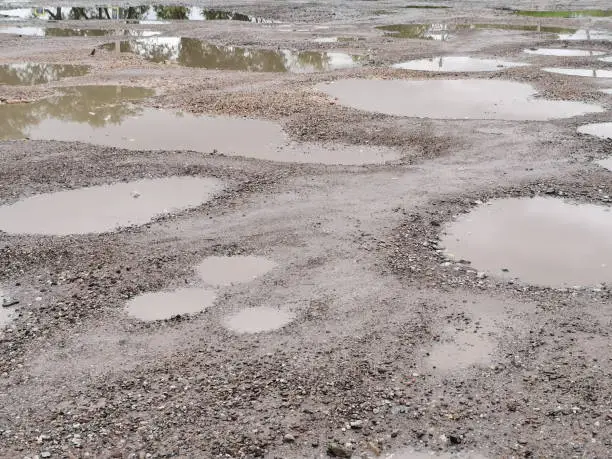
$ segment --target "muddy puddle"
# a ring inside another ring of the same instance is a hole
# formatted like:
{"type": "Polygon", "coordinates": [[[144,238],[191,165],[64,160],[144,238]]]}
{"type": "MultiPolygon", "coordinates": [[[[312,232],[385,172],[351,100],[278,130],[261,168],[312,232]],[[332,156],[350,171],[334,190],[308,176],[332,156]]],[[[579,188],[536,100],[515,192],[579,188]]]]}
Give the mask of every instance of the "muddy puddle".
{"type": "Polygon", "coordinates": [[[4,9],[0,9],[0,17],[24,20],[35,19],[51,21],[70,20],[118,20],[152,22],[157,22],[173,20],[192,20],[196,21],[211,20],[232,20],[259,23],[272,23],[271,19],[252,16],[234,11],[204,8],[196,6],[146,5],[136,6],[70,7],[60,6],[4,9]]]}
{"type": "Polygon", "coordinates": [[[378,26],[377,29],[384,31],[386,36],[397,38],[418,39],[445,41],[454,38],[454,33],[465,32],[475,32],[481,30],[497,30],[508,31],[531,32],[554,34],[563,34],[570,35],[576,32],[576,29],[550,26],[543,26],[540,24],[530,25],[471,23],[430,23],[428,24],[397,24],[378,26]]]}
{"type": "Polygon", "coordinates": [[[565,75],[582,77],[601,78],[612,78],[612,70],[591,69],[573,68],[543,68],[542,70],[546,72],[565,75]]]}
{"type": "MultiPolygon", "coordinates": [[[[496,341],[490,337],[484,334],[474,333],[472,330],[457,332],[453,330],[446,333],[452,338],[443,338],[442,342],[435,345],[430,351],[427,360],[427,365],[438,372],[448,373],[473,366],[485,366],[490,364],[497,345],[496,341]]],[[[444,330],[441,335],[445,335],[444,330]]]]}
{"type": "Polygon", "coordinates": [[[586,57],[599,56],[605,54],[605,53],[601,51],[597,51],[580,49],[558,48],[530,48],[524,50],[524,52],[530,54],[547,56],[566,57],[586,57]]]}
{"type": "Polygon", "coordinates": [[[42,84],[68,77],[77,77],[82,76],[88,73],[90,67],[81,65],[57,64],[19,63],[14,64],[8,64],[0,65],[0,84],[15,85],[31,85],[42,84]]]}
{"type": "Polygon", "coordinates": [[[394,64],[392,68],[421,71],[438,72],[487,72],[503,70],[509,68],[525,66],[530,65],[528,64],[489,59],[482,59],[463,56],[438,56],[432,58],[415,60],[394,64]]]}
{"type": "Polygon", "coordinates": [[[367,61],[364,57],[337,52],[325,52],[257,49],[228,46],[218,46],[195,39],[175,37],[160,37],[106,44],[101,47],[112,52],[133,53],[151,62],[160,63],[175,63],[182,66],[210,69],[258,72],[280,72],[303,73],[330,71],[358,67],[367,61]]]}
{"type": "Polygon", "coordinates": [[[612,32],[605,31],[601,30],[579,29],[572,32],[560,33],[559,38],[560,40],[579,41],[608,41],[612,40],[612,32]]]}
{"type": "Polygon", "coordinates": [[[587,134],[601,138],[606,139],[612,139],[612,122],[606,122],[604,123],[595,123],[581,126],[577,129],[578,133],[587,134]]]}
{"type": "Polygon", "coordinates": [[[535,97],[536,93],[532,86],[522,83],[506,81],[487,80],[365,80],[347,79],[329,83],[318,84],[317,88],[331,96],[337,98],[340,104],[362,110],[400,116],[445,119],[489,119],[512,120],[545,120],[570,117],[605,111],[600,106],[574,101],[553,101],[535,97]]]}
{"type": "Polygon", "coordinates": [[[29,234],[60,235],[95,233],[111,231],[130,225],[141,225],[147,223],[157,216],[198,206],[214,197],[224,187],[218,179],[185,176],[140,180],[36,195],[8,205],[0,206],[0,230],[13,234],[29,234]]]}
{"type": "Polygon", "coordinates": [[[64,28],[50,27],[46,28],[42,27],[4,27],[0,29],[0,33],[5,34],[10,34],[24,36],[51,37],[90,37],[113,36],[142,37],[160,36],[161,32],[142,30],[116,29],[92,29],[64,28]]]}
{"type": "Polygon", "coordinates": [[[571,18],[594,17],[612,17],[612,10],[594,9],[586,9],[584,10],[515,10],[514,13],[521,16],[536,17],[571,18]]]}
{"type": "Polygon", "coordinates": [[[228,329],[237,333],[255,333],[268,332],[280,329],[287,325],[295,319],[295,314],[275,308],[265,307],[255,307],[242,310],[223,319],[223,325],[228,329]]]}
{"type": "Polygon", "coordinates": [[[125,308],[128,315],[140,320],[147,321],[166,320],[178,315],[183,315],[196,314],[213,305],[217,296],[215,292],[211,290],[200,288],[183,288],[172,291],[151,292],[140,295],[128,301],[125,308]]]}
{"type": "Polygon", "coordinates": [[[77,141],[91,144],[135,150],[189,150],[204,153],[216,153],[284,162],[360,165],[382,163],[400,158],[401,154],[395,149],[370,146],[359,146],[292,142],[279,124],[275,122],[235,117],[203,116],[139,107],[123,101],[127,99],[145,97],[153,92],[142,88],[103,86],[85,86],[70,89],[63,95],[30,104],[10,104],[0,105],[0,138],[67,141],[77,141]]]}
{"type": "Polygon", "coordinates": [[[587,286],[612,281],[612,213],[608,207],[586,204],[574,204],[561,199],[538,197],[520,199],[516,198],[495,200],[480,206],[448,225],[441,242],[450,258],[468,260],[473,268],[495,276],[510,279],[518,278],[522,281],[542,286],[559,287],[587,286]]]}
{"type": "Polygon", "coordinates": [[[276,267],[276,263],[263,257],[253,256],[214,256],[204,259],[197,267],[197,271],[199,276],[206,284],[214,286],[228,286],[237,283],[247,283],[265,274],[276,267]]]}

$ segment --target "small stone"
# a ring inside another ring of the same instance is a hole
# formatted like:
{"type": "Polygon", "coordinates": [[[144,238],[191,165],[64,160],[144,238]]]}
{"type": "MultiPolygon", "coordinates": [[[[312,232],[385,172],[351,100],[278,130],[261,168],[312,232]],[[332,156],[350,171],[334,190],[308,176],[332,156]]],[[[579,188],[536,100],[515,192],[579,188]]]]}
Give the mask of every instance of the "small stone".
{"type": "Polygon", "coordinates": [[[340,445],[336,443],[330,443],[327,448],[327,452],[328,456],[342,458],[352,458],[352,450],[346,447],[340,445]]]}
{"type": "Polygon", "coordinates": [[[391,434],[392,439],[393,438],[395,438],[399,435],[399,431],[398,430],[394,430],[391,434]]]}
{"type": "Polygon", "coordinates": [[[41,452],[40,456],[43,458],[47,458],[51,457],[51,453],[47,451],[42,451],[44,452],[41,452]]]}
{"type": "Polygon", "coordinates": [[[8,307],[13,306],[19,303],[19,302],[20,301],[15,298],[9,297],[6,297],[2,298],[2,307],[8,307]]]}
{"type": "Polygon", "coordinates": [[[286,434],[283,438],[283,442],[286,443],[293,443],[295,442],[295,438],[294,436],[290,434],[286,434]]]}
{"type": "Polygon", "coordinates": [[[350,428],[355,430],[362,429],[363,425],[363,421],[360,420],[350,421],[350,428]]]}

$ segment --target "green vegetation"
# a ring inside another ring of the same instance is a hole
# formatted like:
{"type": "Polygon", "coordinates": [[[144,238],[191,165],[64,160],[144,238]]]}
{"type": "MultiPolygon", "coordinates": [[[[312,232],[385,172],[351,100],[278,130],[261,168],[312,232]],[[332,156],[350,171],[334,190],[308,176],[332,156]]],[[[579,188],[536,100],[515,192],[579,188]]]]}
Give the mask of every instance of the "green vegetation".
{"type": "Polygon", "coordinates": [[[538,17],[547,17],[568,18],[591,17],[612,17],[612,10],[591,9],[591,10],[560,11],[554,10],[543,11],[527,10],[515,10],[514,13],[521,16],[538,17]]]}

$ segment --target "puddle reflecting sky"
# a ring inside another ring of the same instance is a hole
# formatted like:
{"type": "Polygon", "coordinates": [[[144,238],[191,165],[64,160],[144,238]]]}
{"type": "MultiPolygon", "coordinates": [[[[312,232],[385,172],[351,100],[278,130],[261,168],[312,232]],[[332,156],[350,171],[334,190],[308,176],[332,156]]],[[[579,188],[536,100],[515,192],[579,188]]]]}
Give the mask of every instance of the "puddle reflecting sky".
{"type": "Polygon", "coordinates": [[[561,74],[566,75],[583,77],[602,78],[612,78],[612,70],[591,69],[573,68],[544,68],[541,70],[551,73],[561,74]]]}
{"type": "Polygon", "coordinates": [[[560,40],[579,41],[595,41],[597,40],[608,41],[612,40],[612,32],[598,30],[582,29],[577,30],[565,33],[560,33],[559,38],[560,40]]]}
{"type": "Polygon", "coordinates": [[[602,123],[594,123],[581,126],[576,130],[580,133],[592,135],[600,138],[607,139],[612,139],[612,122],[606,122],[602,123]]]}
{"type": "Polygon", "coordinates": [[[249,282],[275,268],[278,265],[274,262],[265,258],[256,256],[212,256],[203,260],[196,268],[200,278],[208,285],[219,286],[228,286],[235,283],[244,283],[249,282]]]}
{"type": "Polygon", "coordinates": [[[0,65],[0,84],[17,85],[33,85],[46,83],[68,77],[76,77],[85,75],[89,70],[88,66],[79,65],[57,64],[17,63],[19,64],[8,64],[0,65]]]}
{"type": "Polygon", "coordinates": [[[530,64],[510,62],[498,60],[473,58],[465,56],[439,56],[428,59],[420,59],[392,65],[394,68],[411,70],[437,72],[482,72],[499,71],[508,68],[526,66],[530,64]]]}
{"type": "Polygon", "coordinates": [[[285,326],[295,319],[295,314],[275,308],[263,306],[245,309],[227,317],[222,321],[225,327],[237,333],[257,333],[268,332],[279,329],[285,326]]]}
{"type": "Polygon", "coordinates": [[[438,23],[432,23],[428,24],[398,24],[379,26],[377,28],[384,31],[387,36],[398,38],[425,39],[431,40],[444,41],[453,38],[453,32],[464,31],[473,31],[490,29],[495,30],[520,31],[561,34],[572,34],[576,32],[576,29],[558,27],[535,25],[493,24],[460,24],[438,23]]]}
{"type": "Polygon", "coordinates": [[[95,37],[117,35],[133,37],[147,37],[159,35],[162,32],[142,30],[114,29],[80,29],[76,28],[38,27],[5,27],[0,29],[0,33],[28,36],[53,37],[95,37]]]}
{"type": "Polygon", "coordinates": [[[263,72],[283,72],[304,73],[326,71],[356,67],[361,65],[365,58],[336,52],[324,52],[258,49],[229,46],[218,46],[195,39],[175,37],[155,37],[145,39],[106,44],[102,47],[109,51],[127,52],[139,55],[152,62],[175,62],[182,66],[212,69],[263,72]]]}
{"type": "Polygon", "coordinates": [[[158,292],[151,292],[140,295],[130,300],[126,305],[126,310],[129,315],[135,318],[146,321],[164,320],[169,319],[177,315],[194,314],[200,312],[214,304],[217,296],[214,291],[201,288],[183,288],[172,291],[158,292]]]}
{"type": "Polygon", "coordinates": [[[566,57],[582,57],[599,56],[605,54],[603,51],[598,51],[578,49],[560,48],[529,48],[524,50],[525,53],[529,54],[549,56],[566,57]]]}

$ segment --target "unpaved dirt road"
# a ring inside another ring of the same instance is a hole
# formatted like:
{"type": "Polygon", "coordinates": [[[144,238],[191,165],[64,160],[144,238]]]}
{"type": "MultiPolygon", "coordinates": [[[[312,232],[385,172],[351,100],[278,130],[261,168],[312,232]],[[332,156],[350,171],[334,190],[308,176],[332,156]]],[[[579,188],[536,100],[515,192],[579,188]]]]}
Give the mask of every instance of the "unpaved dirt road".
{"type": "MultiPolygon", "coordinates": [[[[66,141],[0,140],[0,204],[7,205],[32,195],[131,180],[187,175],[219,178],[226,186],[214,199],[195,208],[165,215],[148,224],[100,234],[53,236],[0,234],[0,291],[20,302],[8,308],[13,318],[0,331],[0,456],[8,458],[155,457],[231,458],[410,457],[426,454],[467,457],[610,457],[612,453],[612,299],[609,284],[553,289],[480,273],[466,261],[448,261],[438,243],[449,222],[481,202],[500,197],[549,196],[610,207],[612,200],[612,173],[592,162],[612,153],[611,141],[575,133],[580,124],[610,121],[609,111],[555,121],[441,120],[389,116],[344,107],[314,86],[342,78],[374,79],[491,78],[532,84],[541,97],[589,102],[611,110],[612,97],[598,90],[612,86],[611,80],[573,77],[542,72],[541,67],[611,66],[591,58],[526,55],[525,47],[577,47],[612,53],[612,41],[558,41],[553,35],[504,29],[458,30],[449,41],[388,38],[375,25],[403,23],[537,24],[578,29],[587,27],[612,33],[612,18],[534,19],[494,9],[501,6],[605,8],[608,2],[446,2],[450,9],[406,9],[403,1],[247,2],[211,5],[277,20],[278,24],[200,21],[124,25],[130,29],[203,39],[217,45],[347,52],[365,57],[365,67],[317,73],[266,73],[208,70],[147,61],[136,55],[98,48],[112,37],[32,37],[0,34],[0,64],[27,62],[86,64],[92,67],[88,75],[32,86],[0,86],[0,96],[5,102],[34,101],[75,85],[121,85],[151,87],[157,94],[137,104],[202,114],[243,116],[278,121],[294,141],[397,149],[402,158],[382,165],[350,166],[287,163],[187,151],[135,151],[66,141]],[[194,267],[209,256],[258,255],[274,261],[276,267],[251,282],[218,287],[216,303],[201,313],[146,323],[126,315],[125,302],[141,293],[201,285],[194,267]],[[390,69],[392,63],[441,54],[499,58],[533,65],[498,72],[435,74],[390,69]],[[288,309],[296,319],[284,327],[267,333],[239,334],[225,328],[226,318],[240,309],[259,306],[288,309]],[[338,36],[353,39],[323,44],[313,39],[338,36]]],[[[69,26],[113,28],[108,21],[70,21],[69,26]]],[[[39,20],[19,21],[19,25],[42,26],[39,20]]]]}

